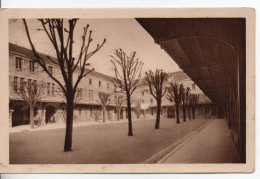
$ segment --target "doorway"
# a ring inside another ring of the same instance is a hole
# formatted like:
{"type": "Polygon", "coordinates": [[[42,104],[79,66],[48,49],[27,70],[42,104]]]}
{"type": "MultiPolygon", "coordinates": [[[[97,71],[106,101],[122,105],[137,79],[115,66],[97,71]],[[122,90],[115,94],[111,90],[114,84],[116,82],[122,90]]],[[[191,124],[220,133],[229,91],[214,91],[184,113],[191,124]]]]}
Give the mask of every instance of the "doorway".
{"type": "Polygon", "coordinates": [[[167,113],[167,117],[170,118],[175,118],[175,109],[173,108],[168,108],[167,113]]]}
{"type": "Polygon", "coordinates": [[[52,106],[47,106],[46,109],[46,116],[45,120],[46,124],[49,123],[55,123],[56,122],[55,115],[54,115],[56,111],[56,109],[52,106]]]}

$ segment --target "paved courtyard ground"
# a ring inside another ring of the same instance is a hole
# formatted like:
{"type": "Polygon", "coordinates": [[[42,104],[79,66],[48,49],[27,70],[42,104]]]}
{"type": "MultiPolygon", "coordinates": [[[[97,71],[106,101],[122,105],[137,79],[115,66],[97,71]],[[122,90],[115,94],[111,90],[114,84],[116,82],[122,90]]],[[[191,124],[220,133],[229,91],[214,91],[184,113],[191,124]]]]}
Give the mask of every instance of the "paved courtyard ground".
{"type": "Polygon", "coordinates": [[[65,135],[65,128],[44,130],[26,131],[10,133],[10,164],[120,164],[141,163],[154,154],[162,150],[191,132],[197,129],[211,119],[200,118],[177,125],[175,119],[161,119],[161,125],[159,130],[154,129],[155,120],[141,120],[133,122],[133,132],[134,136],[128,137],[128,122],[104,124],[105,125],[85,126],[75,127],[73,133],[73,152],[63,152],[63,148],[65,135]]]}
{"type": "Polygon", "coordinates": [[[224,119],[215,119],[211,123],[204,128],[200,133],[192,138],[188,143],[171,155],[164,159],[163,163],[236,163],[240,162],[239,155],[235,147],[235,145],[231,137],[231,133],[224,119]]]}

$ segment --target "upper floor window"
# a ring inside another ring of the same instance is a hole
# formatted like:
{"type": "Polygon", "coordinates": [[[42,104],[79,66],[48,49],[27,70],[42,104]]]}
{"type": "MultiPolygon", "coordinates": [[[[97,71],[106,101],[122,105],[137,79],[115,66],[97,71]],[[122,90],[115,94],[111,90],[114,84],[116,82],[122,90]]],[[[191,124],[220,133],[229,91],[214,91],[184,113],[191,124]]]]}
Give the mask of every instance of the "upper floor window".
{"type": "Polygon", "coordinates": [[[29,63],[29,68],[30,72],[35,72],[35,62],[31,61],[29,63]]]}
{"type": "Polygon", "coordinates": [[[22,90],[23,92],[24,88],[24,78],[20,78],[20,90],[22,90]]]}
{"type": "Polygon", "coordinates": [[[109,83],[107,83],[107,89],[109,89],[109,83]]]}
{"type": "Polygon", "coordinates": [[[99,81],[99,87],[101,87],[101,81],[99,81]]]}
{"type": "Polygon", "coordinates": [[[37,85],[38,87],[37,80],[33,80],[33,84],[31,85],[33,85],[34,93],[36,94],[38,89],[37,85]]]}
{"type": "Polygon", "coordinates": [[[55,85],[56,84],[52,83],[52,95],[55,95],[55,85]]]}
{"type": "Polygon", "coordinates": [[[93,90],[89,90],[89,100],[93,100],[93,90]]]}
{"type": "Polygon", "coordinates": [[[78,97],[82,97],[83,95],[82,89],[83,90],[82,88],[78,88],[78,97]]]}
{"type": "Polygon", "coordinates": [[[195,90],[196,86],[194,82],[192,85],[192,90],[195,90]]]}
{"type": "Polygon", "coordinates": [[[18,57],[16,57],[16,69],[21,70],[22,68],[22,58],[18,57]]]}
{"type": "Polygon", "coordinates": [[[47,82],[47,94],[50,95],[50,84],[51,83],[47,82]]]}
{"type": "Polygon", "coordinates": [[[144,100],[141,100],[141,103],[144,104],[144,100]]]}
{"type": "Polygon", "coordinates": [[[153,103],[153,99],[151,97],[150,101],[152,105],[153,103]]]}
{"type": "Polygon", "coordinates": [[[13,86],[13,90],[16,91],[17,91],[18,87],[18,77],[15,76],[14,79],[13,86]]]}
{"type": "Polygon", "coordinates": [[[142,91],[142,96],[144,96],[144,91],[142,91]]]}
{"type": "Polygon", "coordinates": [[[92,79],[89,79],[89,85],[93,84],[92,83],[92,79]]]}
{"type": "Polygon", "coordinates": [[[87,97],[87,91],[88,90],[84,89],[84,97],[87,97]]]}
{"type": "Polygon", "coordinates": [[[52,66],[48,66],[48,71],[52,76],[53,74],[53,67],[52,66]]]}

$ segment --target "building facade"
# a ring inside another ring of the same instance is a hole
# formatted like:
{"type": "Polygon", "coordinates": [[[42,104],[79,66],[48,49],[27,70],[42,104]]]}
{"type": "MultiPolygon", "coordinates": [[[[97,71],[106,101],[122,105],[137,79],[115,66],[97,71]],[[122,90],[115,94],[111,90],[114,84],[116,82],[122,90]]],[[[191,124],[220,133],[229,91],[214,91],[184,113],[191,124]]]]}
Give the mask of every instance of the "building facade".
{"type": "MultiPolygon", "coordinates": [[[[64,123],[66,118],[65,99],[61,94],[59,90],[59,86],[36,64],[32,60],[34,57],[32,51],[23,47],[9,43],[9,83],[10,81],[9,114],[10,126],[24,125],[29,123],[29,105],[24,102],[16,93],[17,88],[20,83],[36,81],[39,82],[44,82],[46,86],[42,100],[38,102],[35,108],[35,121],[42,125],[50,123],[64,123]]],[[[102,108],[99,102],[98,92],[100,91],[110,93],[110,102],[106,110],[106,120],[117,120],[116,100],[114,92],[115,88],[112,81],[113,77],[94,71],[80,81],[78,89],[78,96],[75,104],[74,113],[74,122],[95,121],[103,120],[102,108]]],[[[155,118],[156,114],[156,101],[150,94],[147,83],[143,80],[141,80],[137,89],[133,94],[132,99],[132,114],[133,118],[155,118]]],[[[216,115],[216,109],[212,103],[185,73],[180,71],[180,72],[169,73],[169,77],[165,85],[169,85],[171,82],[183,83],[185,87],[190,87],[192,93],[199,94],[199,104],[195,114],[199,116],[207,117],[216,115]]],[[[169,118],[175,118],[175,112],[174,105],[167,100],[165,95],[163,98],[161,113],[162,117],[169,118]]],[[[61,73],[58,66],[45,59],[49,72],[60,81],[63,81],[61,73]]],[[[120,113],[120,119],[126,119],[127,115],[126,104],[123,104],[120,113]]],[[[47,58],[45,54],[41,54],[43,58],[47,58]]],[[[74,78],[76,79],[78,71],[76,72],[74,78]]]]}
{"type": "MultiPolygon", "coordinates": [[[[29,106],[16,94],[17,86],[22,82],[42,81],[45,82],[46,86],[42,100],[35,106],[35,119],[39,121],[43,124],[64,122],[66,114],[65,111],[65,99],[60,93],[58,85],[43,71],[41,67],[31,61],[34,57],[32,51],[14,44],[9,44],[9,69],[10,95],[9,97],[10,101],[9,106],[10,126],[15,126],[29,123],[29,106]]],[[[116,111],[115,109],[114,86],[112,82],[112,77],[93,71],[87,77],[83,78],[78,87],[78,93],[74,113],[74,122],[97,120],[95,121],[102,120],[102,112],[99,102],[98,92],[100,91],[112,94],[110,97],[111,100],[105,115],[107,120],[115,120],[116,111]]],[[[49,72],[55,77],[61,81],[63,81],[61,73],[58,66],[52,63],[50,63],[46,60],[49,72]]],[[[121,119],[125,117],[125,110],[122,110],[121,119]]],[[[74,77],[76,79],[78,71],[74,77]]]]}
{"type": "MultiPolygon", "coordinates": [[[[183,84],[185,88],[189,87],[191,89],[190,93],[199,95],[198,104],[196,109],[195,114],[198,117],[212,117],[217,116],[217,109],[211,101],[200,89],[183,71],[177,71],[179,72],[168,73],[169,77],[165,83],[165,87],[169,87],[170,83],[174,83],[183,84]]],[[[147,83],[143,80],[133,95],[135,100],[140,101],[141,105],[141,117],[144,118],[155,118],[156,116],[157,107],[157,103],[155,99],[150,93],[149,88],[147,83]]],[[[167,93],[163,96],[162,100],[161,111],[161,117],[168,118],[175,118],[176,114],[175,108],[174,104],[170,102],[167,98],[167,93]]],[[[183,117],[182,107],[180,107],[180,117],[183,117]]]]}

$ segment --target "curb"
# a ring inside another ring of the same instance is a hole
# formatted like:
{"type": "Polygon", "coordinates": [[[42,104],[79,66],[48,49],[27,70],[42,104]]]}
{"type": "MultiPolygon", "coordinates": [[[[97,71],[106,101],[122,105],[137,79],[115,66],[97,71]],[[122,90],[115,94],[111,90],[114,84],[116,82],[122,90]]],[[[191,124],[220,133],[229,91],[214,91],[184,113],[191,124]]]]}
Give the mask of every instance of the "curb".
{"type": "Polygon", "coordinates": [[[203,129],[209,124],[215,120],[210,120],[194,131],[188,134],[174,143],[169,146],[168,147],[153,155],[149,158],[145,160],[142,164],[149,164],[162,163],[166,160],[173,154],[180,149],[188,142],[194,137],[203,129]]]}
{"type": "MultiPolygon", "coordinates": [[[[32,129],[28,128],[18,128],[20,129],[11,128],[9,129],[9,133],[16,133],[28,131],[33,132],[37,131],[41,131],[57,129],[65,129],[66,127],[66,123],[60,125],[45,127],[44,126],[32,129]]],[[[75,127],[90,126],[105,125],[120,123],[124,123],[129,121],[126,119],[123,120],[117,121],[104,122],[106,123],[101,122],[97,122],[93,123],[85,122],[74,123],[73,125],[73,129],[75,127]]],[[[149,120],[154,120],[152,119],[132,119],[132,121],[136,121],[149,120]]]]}

